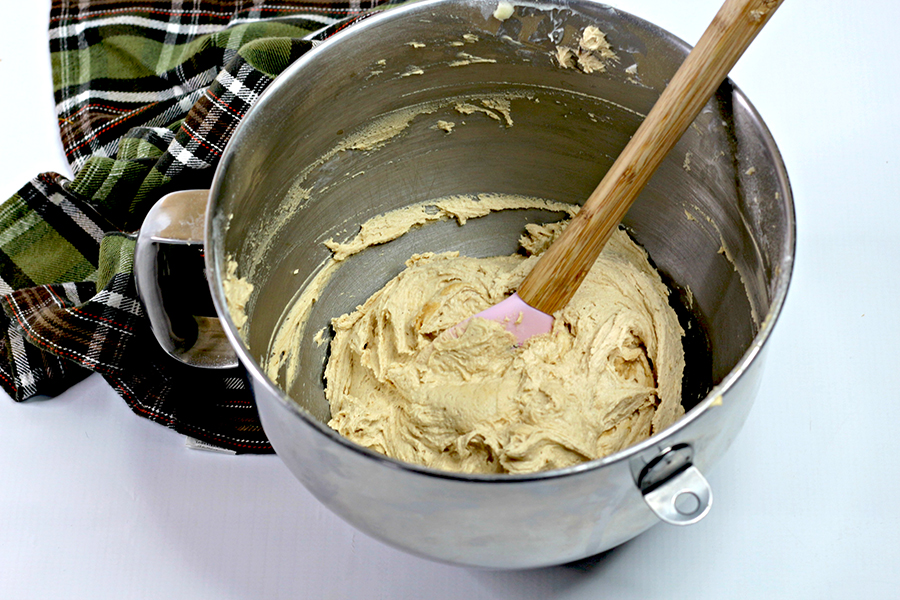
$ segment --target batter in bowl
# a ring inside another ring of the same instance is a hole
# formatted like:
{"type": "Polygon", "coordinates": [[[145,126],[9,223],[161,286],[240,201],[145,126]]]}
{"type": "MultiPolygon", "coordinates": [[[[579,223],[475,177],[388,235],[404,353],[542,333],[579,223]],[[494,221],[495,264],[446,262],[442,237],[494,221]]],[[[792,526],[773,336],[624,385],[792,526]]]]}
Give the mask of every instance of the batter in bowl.
{"type": "Polygon", "coordinates": [[[441,335],[447,328],[496,303],[515,291],[540,254],[565,225],[530,225],[521,242],[525,253],[491,258],[471,258],[452,253],[415,255],[407,263],[407,268],[354,311],[333,320],[335,333],[326,369],[326,395],[331,408],[330,426],[354,442],[399,460],[444,470],[471,473],[526,473],[564,467],[609,455],[661,431],[682,416],[681,385],[684,366],[683,331],[668,301],[668,291],[642,249],[622,230],[616,232],[569,304],[557,313],[551,333],[534,337],[519,347],[500,323],[473,318],[460,336],[441,335]]]}

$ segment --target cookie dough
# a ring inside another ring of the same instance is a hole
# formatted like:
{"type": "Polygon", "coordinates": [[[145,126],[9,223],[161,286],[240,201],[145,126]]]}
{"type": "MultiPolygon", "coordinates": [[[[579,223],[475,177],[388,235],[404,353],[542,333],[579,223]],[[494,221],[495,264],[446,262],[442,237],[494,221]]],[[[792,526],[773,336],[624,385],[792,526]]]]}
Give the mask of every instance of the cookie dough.
{"type": "Polygon", "coordinates": [[[326,368],[326,395],[332,408],[330,426],[352,441],[399,460],[444,470],[471,473],[527,473],[569,466],[617,452],[663,429],[682,416],[681,383],[684,364],[681,326],[668,301],[668,291],[643,250],[621,230],[614,235],[568,306],[558,312],[551,333],[535,337],[516,349],[513,337],[499,323],[473,318],[459,337],[441,334],[449,327],[499,301],[516,290],[541,251],[556,237],[562,225],[530,226],[522,241],[524,254],[482,259],[450,253],[413,255],[404,270],[356,310],[333,320],[335,334],[326,368]]]}
{"type": "Polygon", "coordinates": [[[556,58],[561,68],[576,68],[586,73],[601,72],[606,72],[608,63],[619,60],[611,45],[607,40],[605,33],[595,26],[588,26],[583,31],[577,48],[562,46],[556,46],[556,58]]]}

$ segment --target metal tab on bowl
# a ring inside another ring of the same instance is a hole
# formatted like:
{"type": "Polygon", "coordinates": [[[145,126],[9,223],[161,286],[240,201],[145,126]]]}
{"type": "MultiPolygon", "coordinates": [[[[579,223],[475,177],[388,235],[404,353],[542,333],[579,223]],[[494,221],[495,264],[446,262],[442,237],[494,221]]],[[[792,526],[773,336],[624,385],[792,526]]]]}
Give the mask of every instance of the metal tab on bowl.
{"type": "Polygon", "coordinates": [[[638,485],[648,506],[662,521],[675,525],[688,525],[698,522],[709,512],[712,504],[712,492],[708,482],[698,469],[691,463],[693,452],[689,445],[682,444],[669,448],[645,466],[639,478],[638,485]]]}

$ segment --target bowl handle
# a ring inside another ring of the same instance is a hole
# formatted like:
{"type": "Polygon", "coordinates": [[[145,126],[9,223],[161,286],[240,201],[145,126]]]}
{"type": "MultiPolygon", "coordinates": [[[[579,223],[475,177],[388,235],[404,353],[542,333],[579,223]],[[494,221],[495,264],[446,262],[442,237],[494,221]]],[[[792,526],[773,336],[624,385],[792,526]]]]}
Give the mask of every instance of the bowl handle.
{"type": "Polygon", "coordinates": [[[675,525],[688,525],[698,522],[709,512],[713,501],[712,491],[706,479],[692,463],[693,451],[689,444],[679,444],[665,450],[648,463],[642,470],[638,478],[638,485],[648,506],[662,521],[675,525]]]}
{"type": "Polygon", "coordinates": [[[138,295],[149,319],[152,331],[160,345],[169,355],[188,365],[204,368],[232,368],[238,366],[238,358],[228,340],[214,309],[204,266],[204,246],[205,214],[210,190],[190,190],[171,193],[158,200],[148,213],[137,237],[134,256],[134,274],[138,295]]]}

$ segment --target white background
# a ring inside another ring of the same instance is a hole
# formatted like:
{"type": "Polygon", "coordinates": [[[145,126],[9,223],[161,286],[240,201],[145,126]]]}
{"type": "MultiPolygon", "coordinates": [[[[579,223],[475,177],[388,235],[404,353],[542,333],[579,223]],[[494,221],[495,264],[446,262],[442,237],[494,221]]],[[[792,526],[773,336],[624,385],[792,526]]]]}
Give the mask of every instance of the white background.
{"type": "MultiPolygon", "coordinates": [[[[16,404],[0,392],[0,599],[189,598],[193,600],[279,598],[512,598],[791,598],[897,598],[900,593],[900,448],[896,430],[900,416],[898,384],[900,207],[900,4],[893,1],[788,0],[731,74],[766,120],[782,151],[794,189],[798,223],[797,263],[790,294],[770,344],[762,386],[746,426],[709,478],[717,502],[700,524],[685,528],[661,525],[604,556],[568,566],[524,572],[488,572],[435,564],[386,547],[347,526],[310,496],[275,456],[233,457],[186,449],[181,435],[133,415],[122,400],[96,375],[57,397],[16,404]]],[[[69,175],[58,138],[52,98],[46,28],[50,0],[21,2],[0,21],[0,198],[7,198],[36,173],[53,170],[69,175]]],[[[621,0],[611,4],[650,20],[693,44],[718,8],[719,0],[621,0]]]]}

